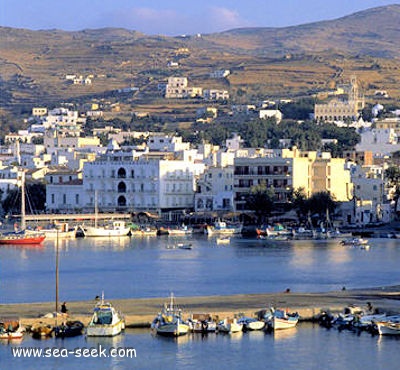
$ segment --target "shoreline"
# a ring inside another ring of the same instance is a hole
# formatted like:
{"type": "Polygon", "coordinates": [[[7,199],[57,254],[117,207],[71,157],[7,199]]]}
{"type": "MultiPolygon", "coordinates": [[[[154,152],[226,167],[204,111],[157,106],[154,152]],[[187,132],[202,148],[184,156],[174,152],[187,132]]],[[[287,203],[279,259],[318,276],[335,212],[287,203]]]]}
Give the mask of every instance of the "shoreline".
{"type": "MultiPolygon", "coordinates": [[[[342,312],[344,307],[353,304],[365,308],[369,301],[375,309],[392,314],[400,313],[400,285],[391,286],[337,291],[331,291],[323,293],[299,293],[293,292],[227,295],[209,296],[175,297],[175,302],[182,310],[185,317],[193,313],[208,313],[218,319],[233,317],[239,313],[246,315],[253,316],[258,312],[271,306],[287,308],[292,312],[297,311],[300,315],[300,321],[312,321],[323,310],[328,310],[334,313],[342,312]]],[[[115,299],[110,301],[116,309],[121,311],[125,317],[127,328],[138,328],[149,327],[152,321],[165,303],[169,302],[169,296],[159,298],[147,298],[115,299]]],[[[49,313],[55,312],[55,302],[37,302],[33,303],[20,303],[0,304],[0,319],[15,318],[19,319],[24,326],[30,326],[36,322],[54,324],[56,318],[44,318],[43,316],[49,313]]],[[[68,319],[82,321],[86,326],[90,321],[96,300],[66,302],[69,312],[68,319]]],[[[64,319],[58,318],[59,322],[64,319]]]]}

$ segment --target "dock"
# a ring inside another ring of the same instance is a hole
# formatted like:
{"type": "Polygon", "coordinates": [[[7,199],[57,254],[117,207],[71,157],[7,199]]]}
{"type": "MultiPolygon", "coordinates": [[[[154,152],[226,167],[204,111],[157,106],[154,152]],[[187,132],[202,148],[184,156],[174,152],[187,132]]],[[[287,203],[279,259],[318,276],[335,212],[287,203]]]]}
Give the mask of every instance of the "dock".
{"type": "MultiPolygon", "coordinates": [[[[256,294],[246,294],[223,296],[182,297],[176,296],[176,304],[183,309],[184,316],[193,313],[207,312],[216,318],[234,317],[238,313],[254,317],[259,312],[272,306],[287,309],[293,312],[297,311],[300,315],[300,321],[313,321],[322,310],[334,313],[342,312],[344,307],[353,304],[365,308],[368,302],[381,311],[393,314],[400,313],[400,286],[392,286],[367,289],[345,290],[322,293],[299,293],[291,292],[256,294]]],[[[124,314],[127,328],[139,328],[148,327],[156,315],[169,298],[167,296],[160,298],[114,299],[109,300],[114,306],[124,314]]],[[[42,302],[40,303],[6,304],[0,304],[0,318],[19,317],[23,325],[29,326],[38,321],[54,324],[54,318],[43,319],[44,315],[55,311],[55,302],[42,302]]],[[[70,318],[82,321],[85,325],[89,323],[94,305],[97,303],[94,299],[87,301],[75,301],[67,302],[70,318]]]]}

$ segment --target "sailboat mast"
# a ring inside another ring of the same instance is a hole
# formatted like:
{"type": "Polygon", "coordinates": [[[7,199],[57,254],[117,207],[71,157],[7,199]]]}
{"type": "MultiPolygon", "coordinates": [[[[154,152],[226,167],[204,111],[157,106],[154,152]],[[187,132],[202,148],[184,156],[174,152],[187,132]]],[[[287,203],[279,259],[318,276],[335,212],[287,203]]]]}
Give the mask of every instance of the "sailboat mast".
{"type": "Polygon", "coordinates": [[[25,172],[22,170],[21,172],[20,170],[21,188],[21,230],[25,230],[26,228],[25,209],[25,172]]]}
{"type": "Polygon", "coordinates": [[[95,191],[95,228],[97,228],[98,220],[98,193],[96,189],[95,191]]]}
{"type": "Polygon", "coordinates": [[[56,320],[56,324],[57,322],[58,311],[59,293],[59,245],[58,228],[57,230],[56,249],[56,293],[55,306],[56,320]]]}

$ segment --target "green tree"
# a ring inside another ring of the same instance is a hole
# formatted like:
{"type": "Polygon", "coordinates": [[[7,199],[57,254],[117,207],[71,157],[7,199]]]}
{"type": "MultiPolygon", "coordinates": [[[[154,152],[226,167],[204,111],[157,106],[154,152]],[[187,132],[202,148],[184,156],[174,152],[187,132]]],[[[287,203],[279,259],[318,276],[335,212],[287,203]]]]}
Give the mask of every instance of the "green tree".
{"type": "Polygon", "coordinates": [[[249,192],[246,197],[246,208],[250,210],[254,211],[257,218],[257,223],[260,224],[264,223],[268,218],[270,216],[274,206],[275,193],[273,188],[268,188],[264,182],[262,184],[251,187],[249,192]]]}
{"type": "Polygon", "coordinates": [[[329,192],[317,192],[310,197],[307,201],[307,207],[311,214],[318,214],[320,220],[324,219],[328,211],[332,215],[336,209],[337,205],[333,198],[329,192]]]}

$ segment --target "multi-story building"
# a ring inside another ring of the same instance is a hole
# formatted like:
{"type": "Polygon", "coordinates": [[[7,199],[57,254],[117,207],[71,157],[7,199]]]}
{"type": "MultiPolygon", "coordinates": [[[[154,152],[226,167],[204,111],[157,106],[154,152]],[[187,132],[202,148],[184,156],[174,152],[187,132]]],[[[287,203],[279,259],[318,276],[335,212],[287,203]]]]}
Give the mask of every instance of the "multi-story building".
{"type": "Polygon", "coordinates": [[[106,153],[95,160],[84,164],[82,185],[75,185],[70,187],[71,191],[65,186],[60,187],[55,184],[47,187],[48,207],[62,210],[78,208],[93,212],[96,197],[99,210],[113,210],[117,209],[125,211],[150,210],[159,212],[193,208],[196,179],[204,170],[204,164],[196,161],[189,155],[180,160],[176,160],[173,153],[159,152],[136,153],[131,151],[127,152],[121,151],[115,143],[106,153]]]}
{"type": "Polygon", "coordinates": [[[274,189],[277,203],[286,203],[289,199],[291,192],[296,189],[302,188],[308,197],[314,193],[324,191],[328,192],[338,201],[347,201],[352,198],[352,185],[350,177],[350,171],[346,168],[344,159],[331,158],[329,153],[302,152],[293,147],[293,150],[285,149],[264,150],[255,153],[251,156],[243,156],[235,158],[234,165],[234,201],[236,210],[245,210],[246,196],[253,186],[263,184],[274,189]]]}
{"type": "Polygon", "coordinates": [[[234,206],[233,201],[233,166],[227,166],[225,167],[211,167],[207,169],[197,182],[197,191],[195,197],[195,211],[198,212],[221,211],[232,211],[234,206]]]}

